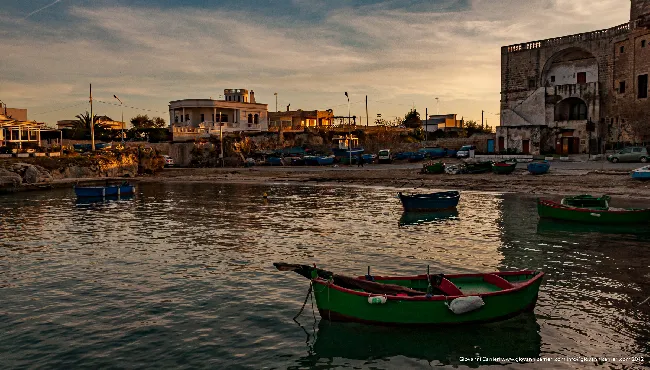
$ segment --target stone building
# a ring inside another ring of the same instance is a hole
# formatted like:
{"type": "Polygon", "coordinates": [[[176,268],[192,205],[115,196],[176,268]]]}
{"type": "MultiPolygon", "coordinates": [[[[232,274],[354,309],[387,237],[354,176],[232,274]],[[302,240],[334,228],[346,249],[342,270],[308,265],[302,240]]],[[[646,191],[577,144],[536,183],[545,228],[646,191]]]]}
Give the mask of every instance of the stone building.
{"type": "Polygon", "coordinates": [[[613,142],[646,142],[650,136],[650,102],[648,98],[648,75],[650,71],[650,0],[631,0],[630,21],[612,28],[501,47],[501,122],[497,130],[498,150],[533,154],[550,153],[574,154],[591,152],[597,153],[613,142]]]}
{"type": "Polygon", "coordinates": [[[333,111],[330,109],[323,111],[317,110],[307,111],[299,110],[292,111],[288,110],[283,112],[269,112],[269,131],[279,131],[280,127],[282,127],[283,132],[302,131],[307,127],[317,128],[326,127],[330,127],[333,123],[334,118],[333,111]]]}

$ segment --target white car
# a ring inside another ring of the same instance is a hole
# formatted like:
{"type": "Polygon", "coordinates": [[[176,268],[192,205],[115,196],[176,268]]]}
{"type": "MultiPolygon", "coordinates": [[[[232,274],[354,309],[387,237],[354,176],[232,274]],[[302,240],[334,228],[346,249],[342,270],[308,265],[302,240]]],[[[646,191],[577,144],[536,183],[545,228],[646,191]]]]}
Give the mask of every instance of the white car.
{"type": "Polygon", "coordinates": [[[162,155],[165,161],[165,167],[169,167],[174,165],[174,160],[168,155],[162,155]]]}
{"type": "Polygon", "coordinates": [[[456,154],[456,157],[459,158],[469,158],[470,156],[470,151],[476,151],[476,146],[472,145],[466,145],[462,147],[461,147],[456,154]]]}

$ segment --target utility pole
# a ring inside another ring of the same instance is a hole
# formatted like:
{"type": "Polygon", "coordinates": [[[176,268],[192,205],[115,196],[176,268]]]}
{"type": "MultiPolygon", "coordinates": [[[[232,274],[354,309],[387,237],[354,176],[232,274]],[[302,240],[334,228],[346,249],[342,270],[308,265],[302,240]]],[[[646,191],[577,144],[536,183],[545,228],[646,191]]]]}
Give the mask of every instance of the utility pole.
{"type": "Polygon", "coordinates": [[[428,108],[425,108],[425,125],[426,141],[428,141],[428,108]]]}
{"type": "Polygon", "coordinates": [[[123,144],[124,142],[124,135],[123,131],[125,123],[124,124],[123,113],[123,104],[121,100],[115,95],[114,94],[114,98],[115,98],[120,102],[121,112],[121,140],[123,144]]]}
{"type": "Polygon", "coordinates": [[[94,121],[92,99],[92,84],[90,84],[90,97],[89,95],[90,103],[90,120],[91,140],[91,149],[94,153],[95,149],[94,130],[94,121]]]}
{"type": "Polygon", "coordinates": [[[221,160],[222,168],[224,167],[224,153],[223,144],[222,125],[221,113],[219,110],[219,117],[220,137],[220,156],[221,160]]]}
{"type": "Polygon", "coordinates": [[[368,97],[366,94],[366,119],[367,123],[366,125],[368,128],[369,123],[368,110],[368,97]]]}
{"type": "Polygon", "coordinates": [[[276,93],[278,92],[274,93],[276,102],[275,103],[275,111],[278,112],[277,108],[278,102],[278,93],[276,93]]]}
{"type": "Polygon", "coordinates": [[[349,157],[349,161],[350,167],[352,164],[352,137],[351,132],[350,111],[350,103],[349,96],[347,92],[345,92],[345,96],[347,97],[348,105],[348,124],[349,132],[348,145],[349,157]]]}
{"type": "Polygon", "coordinates": [[[482,110],[482,114],[481,127],[483,130],[484,126],[484,110],[482,110]]]}
{"type": "Polygon", "coordinates": [[[437,97],[435,98],[437,105],[436,103],[437,107],[437,113],[435,114],[439,115],[439,98],[437,97]]]}

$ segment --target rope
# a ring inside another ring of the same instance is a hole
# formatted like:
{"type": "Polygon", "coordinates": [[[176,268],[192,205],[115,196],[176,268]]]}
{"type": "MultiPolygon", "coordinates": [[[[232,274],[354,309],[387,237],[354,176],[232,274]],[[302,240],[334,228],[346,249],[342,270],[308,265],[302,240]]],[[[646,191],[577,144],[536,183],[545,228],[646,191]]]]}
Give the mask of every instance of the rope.
{"type": "MultiPolygon", "coordinates": [[[[310,280],[310,286],[308,290],[307,295],[301,308],[297,315],[293,318],[294,321],[301,315],[306,305],[307,301],[312,294],[312,284],[310,280]]],[[[313,308],[313,300],[312,302],[312,310],[313,308]]]]}
{"type": "Polygon", "coordinates": [[[650,300],[650,296],[647,298],[642,302],[638,305],[636,306],[638,307],[644,304],[650,300]]]}

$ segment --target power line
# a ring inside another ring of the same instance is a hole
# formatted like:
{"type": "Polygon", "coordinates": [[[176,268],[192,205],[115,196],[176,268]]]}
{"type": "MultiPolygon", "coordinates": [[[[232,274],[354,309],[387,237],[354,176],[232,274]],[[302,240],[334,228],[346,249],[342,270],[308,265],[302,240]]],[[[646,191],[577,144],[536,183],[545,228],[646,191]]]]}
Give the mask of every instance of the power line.
{"type": "Polygon", "coordinates": [[[119,107],[123,106],[124,107],[139,110],[152,112],[159,113],[169,113],[168,111],[162,112],[164,111],[160,111],[142,108],[130,106],[122,105],[114,103],[101,101],[97,100],[93,100],[96,102],[102,103],[104,104],[111,105],[119,107]]]}
{"type": "Polygon", "coordinates": [[[39,113],[30,113],[30,115],[38,115],[50,113],[60,111],[66,109],[71,108],[82,105],[87,104],[87,102],[82,102],[73,105],[57,109],[39,113]]]}

